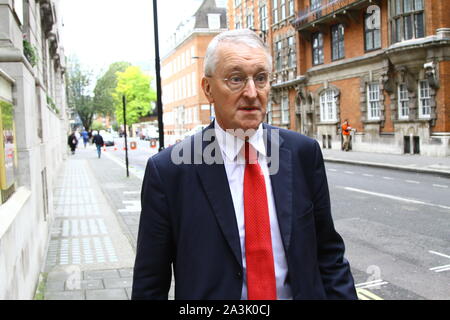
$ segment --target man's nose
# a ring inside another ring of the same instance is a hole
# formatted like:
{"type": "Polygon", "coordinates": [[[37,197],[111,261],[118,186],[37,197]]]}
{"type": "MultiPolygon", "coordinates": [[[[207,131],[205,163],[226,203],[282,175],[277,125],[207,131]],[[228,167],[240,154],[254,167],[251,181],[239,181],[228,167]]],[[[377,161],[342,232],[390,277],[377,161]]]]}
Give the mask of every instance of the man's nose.
{"type": "Polygon", "coordinates": [[[257,92],[254,80],[252,79],[254,78],[249,78],[246,83],[244,88],[244,92],[243,93],[245,97],[253,99],[257,97],[257,92]]]}

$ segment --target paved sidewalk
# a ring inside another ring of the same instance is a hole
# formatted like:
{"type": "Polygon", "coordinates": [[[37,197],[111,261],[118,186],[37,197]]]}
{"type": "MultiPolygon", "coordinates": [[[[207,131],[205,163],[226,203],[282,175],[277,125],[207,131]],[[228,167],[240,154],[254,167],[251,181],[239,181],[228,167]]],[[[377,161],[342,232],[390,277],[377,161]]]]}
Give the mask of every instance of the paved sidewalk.
{"type": "Polygon", "coordinates": [[[443,176],[450,177],[450,157],[431,157],[420,155],[400,155],[351,151],[347,152],[338,150],[326,149],[322,149],[324,160],[330,162],[345,163],[359,165],[379,167],[400,170],[423,173],[437,174],[443,176]]]}
{"type": "Polygon", "coordinates": [[[96,157],[94,149],[78,149],[75,155],[71,155],[64,165],[56,184],[54,196],[55,219],[52,229],[45,270],[47,277],[44,295],[45,299],[67,300],[72,299],[80,300],[101,299],[130,299],[132,282],[132,268],[134,264],[134,251],[128,240],[124,234],[115,214],[104,195],[88,164],[89,158],[96,157]]]}

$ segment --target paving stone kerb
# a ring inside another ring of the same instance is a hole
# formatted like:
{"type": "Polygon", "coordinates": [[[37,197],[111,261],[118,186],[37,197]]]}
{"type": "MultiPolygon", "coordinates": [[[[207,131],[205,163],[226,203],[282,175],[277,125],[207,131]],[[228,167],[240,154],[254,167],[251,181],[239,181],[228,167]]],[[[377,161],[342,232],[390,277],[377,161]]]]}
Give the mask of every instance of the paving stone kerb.
{"type": "Polygon", "coordinates": [[[418,155],[402,155],[386,154],[362,152],[346,152],[335,150],[324,149],[322,150],[325,162],[341,163],[346,164],[374,167],[411,172],[438,175],[444,177],[450,177],[450,157],[430,157],[418,155]]]}

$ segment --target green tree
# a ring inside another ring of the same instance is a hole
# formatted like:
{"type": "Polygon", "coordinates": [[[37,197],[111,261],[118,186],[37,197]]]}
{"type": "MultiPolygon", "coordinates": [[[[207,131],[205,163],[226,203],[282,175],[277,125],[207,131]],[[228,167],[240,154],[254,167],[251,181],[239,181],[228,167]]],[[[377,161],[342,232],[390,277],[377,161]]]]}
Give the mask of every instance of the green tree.
{"type": "Polygon", "coordinates": [[[86,130],[90,130],[95,110],[92,96],[90,95],[89,86],[90,86],[92,73],[88,71],[82,70],[81,66],[78,60],[73,57],[69,59],[68,68],[68,72],[66,80],[67,85],[68,101],[68,106],[77,112],[86,130]]]}
{"type": "Polygon", "coordinates": [[[94,91],[94,106],[98,114],[105,116],[113,116],[115,112],[114,101],[113,95],[114,91],[117,86],[117,72],[124,72],[131,64],[127,62],[115,62],[109,66],[108,70],[97,80],[96,85],[94,91]]]}
{"type": "Polygon", "coordinates": [[[152,106],[151,102],[156,100],[156,94],[150,86],[151,81],[151,77],[143,74],[139,67],[130,66],[123,72],[117,72],[117,86],[113,94],[115,103],[116,117],[117,121],[121,124],[123,124],[123,110],[122,97],[125,96],[127,105],[126,115],[127,125],[131,125],[138,122],[141,117],[146,116],[151,110],[152,106]]]}

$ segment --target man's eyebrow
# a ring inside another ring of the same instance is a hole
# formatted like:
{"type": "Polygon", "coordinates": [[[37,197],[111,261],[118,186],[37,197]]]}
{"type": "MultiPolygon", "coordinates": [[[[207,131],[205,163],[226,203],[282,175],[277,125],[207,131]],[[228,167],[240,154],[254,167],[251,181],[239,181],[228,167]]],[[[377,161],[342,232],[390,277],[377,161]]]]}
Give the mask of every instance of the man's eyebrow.
{"type": "MultiPolygon", "coordinates": [[[[225,71],[226,73],[237,72],[245,73],[241,66],[234,66],[230,68],[227,68],[225,71]]],[[[265,72],[269,72],[265,65],[259,65],[261,66],[256,66],[256,73],[265,72]]]]}

